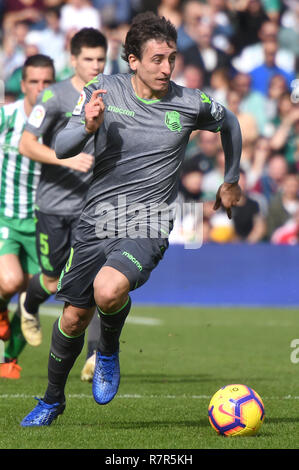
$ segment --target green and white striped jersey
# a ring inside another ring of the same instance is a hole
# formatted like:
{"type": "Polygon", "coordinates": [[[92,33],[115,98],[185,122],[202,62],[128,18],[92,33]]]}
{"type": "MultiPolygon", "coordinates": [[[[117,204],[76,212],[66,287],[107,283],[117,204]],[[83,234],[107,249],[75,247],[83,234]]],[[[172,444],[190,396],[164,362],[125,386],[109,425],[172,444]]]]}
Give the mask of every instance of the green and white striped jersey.
{"type": "Polygon", "coordinates": [[[0,215],[17,219],[26,219],[34,217],[34,208],[36,191],[40,176],[41,168],[41,164],[33,161],[19,153],[18,145],[27,120],[24,108],[24,100],[17,100],[16,102],[5,105],[0,109],[0,215]]]}

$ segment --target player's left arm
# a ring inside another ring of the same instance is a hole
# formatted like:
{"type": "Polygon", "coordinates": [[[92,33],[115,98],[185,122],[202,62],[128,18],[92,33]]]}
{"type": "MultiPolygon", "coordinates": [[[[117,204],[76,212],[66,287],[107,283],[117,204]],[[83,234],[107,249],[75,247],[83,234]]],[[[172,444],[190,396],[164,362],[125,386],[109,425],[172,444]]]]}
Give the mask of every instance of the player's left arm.
{"type": "Polygon", "coordinates": [[[225,167],[224,182],[218,189],[214,206],[214,210],[218,210],[222,205],[226,211],[229,218],[232,218],[231,208],[237,204],[241,196],[241,189],[238,184],[239,178],[240,162],[242,147],[242,137],[239,123],[237,117],[228,109],[224,108],[224,118],[220,130],[222,146],[225,154],[225,167]]]}
{"type": "Polygon", "coordinates": [[[219,188],[216,195],[216,200],[214,206],[214,211],[222,206],[226,211],[229,218],[232,218],[231,208],[237,204],[241,196],[241,190],[238,184],[239,178],[240,162],[242,147],[242,138],[240,126],[237,117],[229,110],[220,104],[216,102],[210,97],[198,90],[200,98],[200,102],[196,128],[202,130],[208,130],[214,132],[220,132],[222,144],[225,156],[225,163],[224,182],[219,188]]]}

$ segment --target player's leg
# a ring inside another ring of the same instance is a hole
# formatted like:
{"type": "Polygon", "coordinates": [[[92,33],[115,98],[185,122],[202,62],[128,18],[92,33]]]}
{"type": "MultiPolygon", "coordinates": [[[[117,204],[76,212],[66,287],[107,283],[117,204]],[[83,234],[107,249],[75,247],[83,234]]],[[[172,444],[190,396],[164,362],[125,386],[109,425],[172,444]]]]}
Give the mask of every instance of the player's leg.
{"type": "Polygon", "coordinates": [[[112,267],[104,265],[98,273],[94,281],[94,297],[98,309],[100,320],[100,333],[93,380],[93,395],[96,402],[100,404],[105,404],[111,401],[117,392],[120,380],[119,359],[119,341],[120,335],[131,306],[131,300],[129,296],[130,286],[129,280],[123,273],[112,267]]]}
{"type": "Polygon", "coordinates": [[[35,275],[30,281],[26,293],[21,296],[20,299],[22,325],[22,331],[28,343],[33,346],[38,346],[42,340],[42,335],[39,317],[39,307],[52,295],[56,292],[58,280],[61,272],[69,255],[70,243],[70,236],[71,228],[64,217],[45,214],[36,210],[37,221],[36,230],[36,247],[40,266],[42,272],[35,275]]]}
{"type": "Polygon", "coordinates": [[[91,321],[88,327],[87,350],[86,356],[86,360],[81,372],[81,380],[85,382],[92,382],[95,366],[95,361],[96,353],[98,345],[100,330],[100,319],[97,311],[95,311],[91,321]]]}
{"type": "MultiPolygon", "coordinates": [[[[28,284],[30,278],[39,271],[39,267],[35,243],[35,226],[33,218],[32,220],[26,220],[24,224],[18,221],[19,230],[14,230],[12,234],[14,238],[13,242],[18,246],[17,252],[18,256],[15,260],[15,265],[18,269],[19,282],[15,285],[14,289],[19,289],[19,293],[23,292],[28,284]]],[[[26,341],[22,333],[20,323],[20,307],[18,302],[17,308],[11,320],[11,335],[9,340],[6,344],[4,357],[6,362],[0,366],[0,376],[7,378],[16,379],[20,378],[20,367],[17,363],[18,359],[26,344],[26,341]]],[[[13,252],[13,246],[10,244],[9,251],[13,252]]],[[[17,280],[16,268],[14,270],[14,276],[17,280]]]]}
{"type": "Polygon", "coordinates": [[[84,345],[84,333],[90,321],[93,314],[93,309],[75,307],[67,303],[65,304],[62,316],[56,320],[53,326],[51,344],[48,362],[48,385],[43,399],[40,399],[37,406],[24,418],[21,424],[23,426],[37,426],[50,425],[55,418],[60,414],[62,414],[65,408],[65,388],[68,376],[72,368],[84,345]]]}
{"type": "Polygon", "coordinates": [[[116,242],[108,242],[109,248],[106,249],[107,261],[97,275],[94,282],[94,297],[97,304],[101,322],[100,335],[93,382],[93,394],[97,403],[105,404],[112,400],[117,392],[120,380],[119,361],[119,340],[122,330],[131,307],[131,300],[129,292],[145,283],[149,277],[151,272],[162,258],[169,241],[165,239],[148,239],[121,239],[116,242]]]}
{"type": "MultiPolygon", "coordinates": [[[[8,305],[11,299],[22,287],[24,283],[24,277],[18,254],[10,253],[0,255],[0,339],[5,341],[9,339],[10,335],[10,328],[8,314],[8,305]]],[[[4,248],[9,251],[13,251],[12,242],[9,248],[7,243],[4,248]]]]}
{"type": "MultiPolygon", "coordinates": [[[[93,281],[106,259],[104,253],[99,246],[99,240],[97,240],[97,249],[92,245],[80,234],[79,239],[71,250],[69,258],[61,274],[58,285],[56,299],[66,303],[62,317],[54,323],[48,367],[49,383],[43,400],[39,400],[38,404],[21,423],[22,426],[38,426],[49,425],[65,409],[64,396],[64,388],[69,373],[83,346],[84,338],[84,331],[92,317],[94,312],[93,281]]],[[[90,230],[92,238],[94,233],[93,226],[90,230]]]]}
{"type": "Polygon", "coordinates": [[[22,333],[20,323],[20,319],[19,306],[13,315],[13,316],[10,322],[11,333],[9,341],[6,343],[4,355],[4,362],[0,366],[0,378],[18,379],[20,378],[22,369],[18,363],[18,359],[26,344],[26,341],[22,333]]]}

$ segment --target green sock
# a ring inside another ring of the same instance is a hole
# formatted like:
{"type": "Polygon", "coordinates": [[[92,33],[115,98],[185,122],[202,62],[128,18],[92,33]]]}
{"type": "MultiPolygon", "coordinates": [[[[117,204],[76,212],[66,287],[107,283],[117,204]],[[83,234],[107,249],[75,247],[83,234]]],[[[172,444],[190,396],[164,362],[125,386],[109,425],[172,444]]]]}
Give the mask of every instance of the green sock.
{"type": "Polygon", "coordinates": [[[26,341],[23,336],[20,325],[20,318],[17,313],[15,313],[10,323],[11,333],[10,339],[5,349],[4,357],[7,362],[13,359],[17,359],[20,354],[26,345],[26,341]]]}

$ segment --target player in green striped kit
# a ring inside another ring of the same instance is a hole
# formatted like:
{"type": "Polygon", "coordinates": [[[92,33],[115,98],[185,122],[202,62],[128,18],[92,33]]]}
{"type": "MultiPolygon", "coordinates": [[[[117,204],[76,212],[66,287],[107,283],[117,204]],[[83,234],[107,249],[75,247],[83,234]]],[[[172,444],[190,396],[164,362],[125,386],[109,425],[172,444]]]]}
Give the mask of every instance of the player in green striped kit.
{"type": "Polygon", "coordinates": [[[13,378],[20,378],[20,367],[17,363],[17,359],[26,343],[20,329],[20,320],[18,312],[15,313],[10,324],[8,316],[8,303],[15,294],[24,290],[30,277],[39,271],[39,266],[35,243],[35,233],[34,210],[35,194],[40,175],[41,164],[32,161],[18,152],[18,145],[28,117],[40,92],[54,81],[55,72],[52,59],[46,56],[38,54],[27,59],[24,65],[21,85],[25,98],[4,106],[0,110],[0,339],[8,342],[5,349],[5,363],[0,364],[0,377],[13,378]]]}

